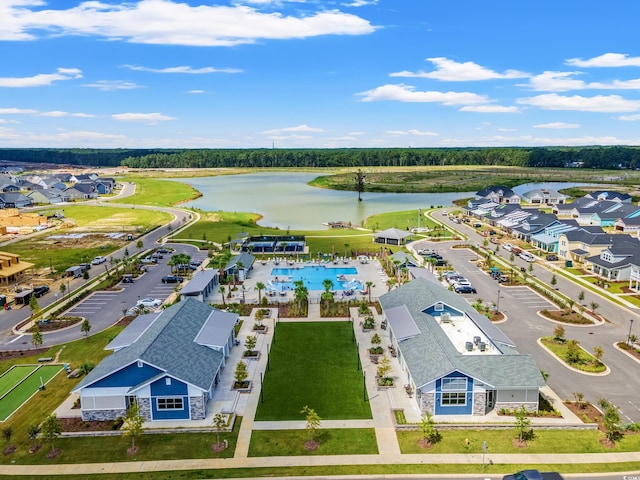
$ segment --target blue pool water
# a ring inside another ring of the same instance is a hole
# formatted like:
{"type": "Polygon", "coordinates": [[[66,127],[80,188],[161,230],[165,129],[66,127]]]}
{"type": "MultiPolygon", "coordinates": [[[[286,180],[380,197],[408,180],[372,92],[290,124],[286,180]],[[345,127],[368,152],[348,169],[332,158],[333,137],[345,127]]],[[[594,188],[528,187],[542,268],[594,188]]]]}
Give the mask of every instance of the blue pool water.
{"type": "Polygon", "coordinates": [[[355,278],[359,271],[354,267],[331,267],[320,265],[306,265],[298,268],[276,268],[272,269],[271,274],[272,278],[268,285],[268,289],[279,291],[286,291],[294,289],[293,281],[302,280],[309,291],[316,290],[324,290],[323,281],[329,279],[334,283],[333,290],[340,292],[362,290],[363,284],[355,278]]]}

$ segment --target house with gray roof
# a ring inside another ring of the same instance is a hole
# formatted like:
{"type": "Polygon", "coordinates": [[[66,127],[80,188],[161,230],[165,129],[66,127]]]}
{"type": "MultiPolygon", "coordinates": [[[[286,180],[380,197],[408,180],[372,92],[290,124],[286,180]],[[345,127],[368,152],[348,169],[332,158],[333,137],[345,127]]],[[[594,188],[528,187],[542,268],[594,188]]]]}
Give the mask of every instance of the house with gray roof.
{"type": "Polygon", "coordinates": [[[396,261],[398,265],[402,268],[407,267],[416,267],[420,265],[420,262],[416,260],[414,256],[407,253],[403,251],[398,251],[390,256],[390,259],[395,265],[396,261]]]}
{"type": "Polygon", "coordinates": [[[560,193],[551,189],[534,189],[522,194],[522,199],[528,203],[534,205],[552,205],[565,203],[569,196],[560,193]]]}
{"type": "Polygon", "coordinates": [[[584,259],[585,268],[591,269],[594,274],[611,281],[617,281],[630,280],[632,269],[640,267],[640,240],[628,235],[610,235],[611,243],[608,247],[601,250],[599,254],[584,259]]]}
{"type": "Polygon", "coordinates": [[[115,351],[102,360],[73,390],[80,395],[81,412],[83,420],[109,420],[124,416],[129,405],[134,402],[139,405],[141,414],[146,421],[169,420],[200,420],[205,418],[209,402],[220,379],[221,370],[234,344],[234,326],[239,318],[237,314],[222,311],[191,298],[171,306],[162,312],[139,316],[105,348],[115,351]]]}
{"type": "Polygon", "coordinates": [[[476,198],[482,198],[493,201],[497,203],[514,203],[519,204],[521,201],[521,197],[514,192],[511,188],[505,186],[499,185],[491,186],[475,193],[476,198]]]}
{"type": "Polygon", "coordinates": [[[247,274],[253,267],[256,257],[246,252],[241,252],[240,254],[232,257],[222,270],[225,275],[238,275],[238,279],[241,281],[247,278],[247,274]]]}
{"type": "Polygon", "coordinates": [[[69,197],[65,195],[62,191],[56,188],[48,188],[50,189],[39,190],[33,191],[26,195],[32,199],[33,204],[55,204],[64,202],[69,200],[69,197]]]}
{"type": "Polygon", "coordinates": [[[599,201],[611,201],[623,203],[631,203],[632,199],[631,195],[615,191],[599,190],[586,194],[585,197],[595,199],[599,201]]]}
{"type": "Polygon", "coordinates": [[[22,208],[31,206],[33,204],[32,200],[28,197],[21,193],[15,192],[8,193],[0,193],[0,208],[22,208]]]}
{"type": "Polygon", "coordinates": [[[607,235],[600,226],[581,226],[580,228],[561,232],[558,236],[557,249],[557,253],[560,258],[564,260],[569,260],[582,263],[585,258],[598,254],[612,243],[611,235],[607,235]]]}
{"type": "Polygon", "coordinates": [[[379,297],[384,318],[387,322],[392,345],[396,350],[403,377],[400,381],[412,388],[421,412],[439,416],[457,415],[480,416],[501,408],[510,409],[519,408],[522,404],[528,411],[537,412],[539,403],[539,389],[546,384],[532,356],[519,354],[516,345],[483,315],[479,314],[461,297],[440,284],[421,278],[417,278],[379,297]]]}
{"type": "Polygon", "coordinates": [[[210,294],[214,291],[215,287],[219,284],[218,271],[214,269],[197,270],[190,280],[180,289],[179,294],[183,297],[194,297],[200,301],[205,301],[210,294]]]}

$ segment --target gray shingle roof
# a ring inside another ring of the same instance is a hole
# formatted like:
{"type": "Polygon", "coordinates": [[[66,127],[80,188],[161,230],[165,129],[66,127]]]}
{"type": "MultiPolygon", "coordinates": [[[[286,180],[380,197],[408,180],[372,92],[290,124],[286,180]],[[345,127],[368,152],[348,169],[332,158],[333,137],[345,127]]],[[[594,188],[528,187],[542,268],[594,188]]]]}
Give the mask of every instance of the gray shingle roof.
{"type": "Polygon", "coordinates": [[[218,276],[218,271],[214,269],[208,269],[204,270],[198,270],[193,276],[179,292],[182,295],[189,295],[198,294],[204,291],[204,289],[218,276]]]}
{"type": "Polygon", "coordinates": [[[98,380],[139,360],[161,369],[176,378],[206,390],[210,389],[216,374],[223,360],[223,354],[210,348],[194,342],[196,337],[215,309],[193,298],[189,298],[166,309],[162,313],[133,344],[108,356],[77,385],[76,390],[86,387],[98,380]]]}
{"type": "MultiPolygon", "coordinates": [[[[458,295],[445,289],[442,285],[437,285],[423,279],[416,279],[379,297],[386,316],[399,310],[393,309],[404,305],[421,334],[397,343],[402,355],[417,386],[422,386],[456,370],[464,373],[495,387],[540,387],[546,385],[532,357],[519,354],[510,347],[497,345],[503,355],[463,355],[459,353],[433,317],[423,312],[427,307],[440,301],[460,311],[475,315],[470,305],[458,295]]],[[[484,331],[491,338],[492,332],[484,331]]],[[[495,338],[499,344],[502,339],[495,338]]]]}

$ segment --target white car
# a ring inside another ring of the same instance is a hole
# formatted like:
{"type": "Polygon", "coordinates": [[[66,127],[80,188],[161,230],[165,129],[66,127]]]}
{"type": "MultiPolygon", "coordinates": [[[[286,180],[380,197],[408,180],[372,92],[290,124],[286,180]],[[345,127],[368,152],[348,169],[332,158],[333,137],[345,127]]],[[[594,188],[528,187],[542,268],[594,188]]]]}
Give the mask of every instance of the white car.
{"type": "Polygon", "coordinates": [[[513,248],[513,244],[512,246],[510,243],[506,243],[502,245],[502,248],[506,251],[511,252],[513,248]]]}
{"type": "Polygon", "coordinates": [[[162,305],[162,301],[158,299],[149,298],[146,298],[139,300],[136,305],[140,305],[145,307],[148,308],[157,308],[161,306],[162,305]]]}
{"type": "Polygon", "coordinates": [[[107,261],[106,257],[102,256],[96,256],[91,262],[91,264],[96,265],[102,264],[103,263],[107,261]]]}

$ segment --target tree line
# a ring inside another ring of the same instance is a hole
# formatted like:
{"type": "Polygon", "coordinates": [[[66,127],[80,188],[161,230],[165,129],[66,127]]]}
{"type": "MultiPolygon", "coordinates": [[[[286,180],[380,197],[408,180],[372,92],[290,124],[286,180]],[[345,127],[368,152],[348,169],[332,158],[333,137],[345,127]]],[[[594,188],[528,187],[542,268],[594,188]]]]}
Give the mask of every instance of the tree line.
{"type": "Polygon", "coordinates": [[[30,163],[45,163],[93,166],[125,166],[133,168],[251,168],[277,167],[282,168],[309,167],[385,167],[475,165],[559,168],[579,166],[585,168],[612,169],[631,169],[640,168],[640,147],[612,146],[608,147],[514,147],[492,148],[369,148],[337,149],[58,149],[54,148],[36,149],[0,149],[0,162],[7,161],[30,163]]]}

